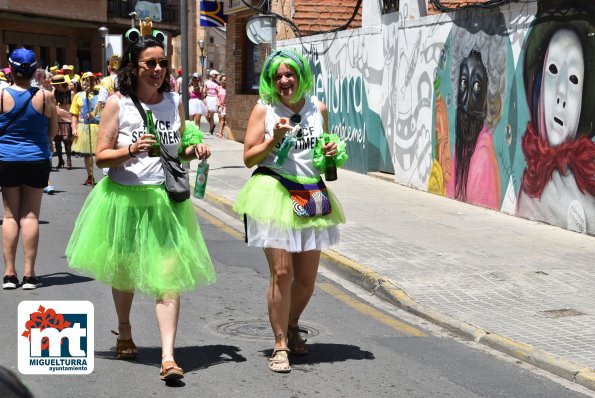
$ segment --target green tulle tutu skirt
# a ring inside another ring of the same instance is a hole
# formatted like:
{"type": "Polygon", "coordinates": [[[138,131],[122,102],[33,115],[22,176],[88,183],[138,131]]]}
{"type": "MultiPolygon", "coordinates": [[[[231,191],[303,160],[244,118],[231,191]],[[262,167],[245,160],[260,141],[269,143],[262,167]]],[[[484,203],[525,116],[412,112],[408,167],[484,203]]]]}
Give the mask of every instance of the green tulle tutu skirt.
{"type": "MultiPolygon", "coordinates": [[[[345,216],[341,205],[331,190],[327,188],[332,209],[331,213],[324,216],[310,217],[300,217],[294,212],[292,200],[289,193],[278,180],[270,176],[258,174],[250,178],[238,195],[233,208],[240,216],[246,216],[246,238],[249,246],[284,249],[290,252],[299,252],[325,249],[339,242],[339,233],[338,224],[345,223],[345,216]]],[[[305,183],[314,183],[312,179],[291,178],[296,182],[305,183]]]]}
{"type": "Polygon", "coordinates": [[[69,267],[123,291],[138,291],[157,297],[193,290],[198,285],[206,285],[215,281],[215,272],[197,221],[192,202],[188,200],[179,203],[171,201],[162,185],[130,186],[121,185],[105,177],[91,191],[76,221],[66,252],[69,267]]]}

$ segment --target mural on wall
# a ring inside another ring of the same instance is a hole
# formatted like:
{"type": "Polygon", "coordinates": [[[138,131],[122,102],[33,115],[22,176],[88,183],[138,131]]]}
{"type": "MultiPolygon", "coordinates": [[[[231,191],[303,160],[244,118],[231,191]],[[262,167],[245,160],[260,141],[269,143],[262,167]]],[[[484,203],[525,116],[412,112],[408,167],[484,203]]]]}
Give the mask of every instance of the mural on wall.
{"type": "Polygon", "coordinates": [[[528,35],[524,48],[523,75],[525,96],[529,112],[529,118],[522,141],[522,149],[526,162],[517,202],[517,215],[561,226],[579,232],[595,234],[595,144],[593,140],[595,133],[595,47],[595,6],[591,0],[579,1],[557,2],[551,6],[543,5],[528,35]]]}
{"type": "Polygon", "coordinates": [[[433,158],[432,169],[428,183],[428,191],[466,202],[499,210],[502,196],[501,172],[494,142],[503,139],[501,118],[507,102],[507,82],[512,74],[511,50],[503,15],[499,13],[488,13],[476,11],[468,14],[459,14],[442,51],[439,64],[439,71],[434,82],[435,94],[433,133],[433,158]]]}

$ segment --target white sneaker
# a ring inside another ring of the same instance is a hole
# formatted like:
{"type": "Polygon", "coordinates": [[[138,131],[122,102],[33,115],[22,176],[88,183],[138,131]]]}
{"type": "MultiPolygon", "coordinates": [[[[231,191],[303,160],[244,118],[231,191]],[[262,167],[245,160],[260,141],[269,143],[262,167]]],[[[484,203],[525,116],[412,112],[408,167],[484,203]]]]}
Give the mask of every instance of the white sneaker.
{"type": "Polygon", "coordinates": [[[55,187],[53,185],[49,185],[43,189],[43,192],[49,194],[53,194],[55,191],[55,187]]]}

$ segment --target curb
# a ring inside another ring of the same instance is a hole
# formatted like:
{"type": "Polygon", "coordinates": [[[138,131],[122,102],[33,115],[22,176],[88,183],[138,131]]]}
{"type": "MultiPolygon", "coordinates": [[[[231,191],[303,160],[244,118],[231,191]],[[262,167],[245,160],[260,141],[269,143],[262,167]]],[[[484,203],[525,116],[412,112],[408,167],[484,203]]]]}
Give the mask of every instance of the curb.
{"type": "MultiPolygon", "coordinates": [[[[563,378],[595,391],[595,369],[585,367],[524,343],[518,342],[435,310],[425,305],[417,303],[392,281],[352,260],[332,250],[323,250],[320,258],[330,265],[331,269],[343,277],[363,288],[387,302],[396,306],[401,309],[434,323],[464,338],[480,343],[563,378]]],[[[222,211],[237,218],[233,209],[233,202],[225,197],[207,192],[204,199],[212,205],[222,211]]]]}

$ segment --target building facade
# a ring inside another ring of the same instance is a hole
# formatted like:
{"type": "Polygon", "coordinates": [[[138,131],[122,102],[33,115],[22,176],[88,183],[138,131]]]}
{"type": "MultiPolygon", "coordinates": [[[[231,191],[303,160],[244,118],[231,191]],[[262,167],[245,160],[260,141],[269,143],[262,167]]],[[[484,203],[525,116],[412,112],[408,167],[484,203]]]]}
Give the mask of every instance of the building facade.
{"type": "Polygon", "coordinates": [[[153,27],[164,32],[168,38],[168,48],[171,48],[171,38],[180,34],[180,13],[178,0],[171,0],[166,3],[156,1],[151,9],[143,8],[147,2],[140,3],[135,0],[82,0],[75,2],[68,2],[53,0],[32,0],[25,2],[12,0],[0,2],[0,65],[7,65],[8,54],[15,48],[23,46],[34,50],[42,67],[67,64],[74,65],[76,71],[101,71],[105,64],[102,59],[102,45],[105,43],[98,28],[105,27],[109,30],[109,35],[120,35],[122,39],[121,48],[125,47],[124,34],[132,25],[131,19],[135,18],[135,24],[138,29],[138,20],[142,12],[150,12],[154,17],[153,27]]]}

